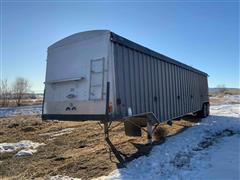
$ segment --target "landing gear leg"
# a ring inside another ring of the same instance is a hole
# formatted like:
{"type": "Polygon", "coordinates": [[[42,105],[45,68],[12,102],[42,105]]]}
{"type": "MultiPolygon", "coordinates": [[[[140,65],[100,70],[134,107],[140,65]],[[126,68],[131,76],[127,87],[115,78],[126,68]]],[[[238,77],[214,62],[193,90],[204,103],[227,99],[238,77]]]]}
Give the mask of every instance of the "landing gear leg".
{"type": "Polygon", "coordinates": [[[104,132],[105,140],[109,146],[111,151],[113,152],[115,156],[122,165],[125,161],[121,155],[121,154],[115,147],[112,143],[109,138],[109,126],[107,122],[104,122],[104,132]]]}
{"type": "Polygon", "coordinates": [[[152,126],[150,122],[147,122],[147,134],[148,144],[152,144],[152,126]]]}
{"type": "Polygon", "coordinates": [[[108,123],[106,122],[104,122],[104,133],[105,139],[108,138],[109,138],[109,130],[108,123]]]}

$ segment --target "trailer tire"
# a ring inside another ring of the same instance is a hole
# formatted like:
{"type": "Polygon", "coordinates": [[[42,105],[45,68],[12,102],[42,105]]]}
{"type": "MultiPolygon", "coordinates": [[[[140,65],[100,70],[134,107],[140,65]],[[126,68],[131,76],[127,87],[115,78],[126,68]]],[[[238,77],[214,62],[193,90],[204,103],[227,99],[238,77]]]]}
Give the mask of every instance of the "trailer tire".
{"type": "Polygon", "coordinates": [[[211,104],[207,103],[207,116],[209,116],[210,112],[210,105],[211,104]]]}
{"type": "Polygon", "coordinates": [[[209,114],[209,103],[204,103],[202,107],[202,110],[198,112],[198,116],[202,118],[206,118],[209,114]]]}

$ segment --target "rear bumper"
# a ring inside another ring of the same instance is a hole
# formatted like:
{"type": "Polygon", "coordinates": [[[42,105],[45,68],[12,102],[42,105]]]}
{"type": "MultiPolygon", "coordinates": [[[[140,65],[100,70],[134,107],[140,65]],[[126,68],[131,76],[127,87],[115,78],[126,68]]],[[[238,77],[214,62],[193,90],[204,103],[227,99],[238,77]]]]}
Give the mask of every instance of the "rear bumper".
{"type": "Polygon", "coordinates": [[[105,120],[106,117],[105,114],[92,114],[82,115],[76,114],[72,115],[68,114],[43,114],[42,116],[42,120],[55,120],[72,121],[79,121],[96,120],[105,120]]]}

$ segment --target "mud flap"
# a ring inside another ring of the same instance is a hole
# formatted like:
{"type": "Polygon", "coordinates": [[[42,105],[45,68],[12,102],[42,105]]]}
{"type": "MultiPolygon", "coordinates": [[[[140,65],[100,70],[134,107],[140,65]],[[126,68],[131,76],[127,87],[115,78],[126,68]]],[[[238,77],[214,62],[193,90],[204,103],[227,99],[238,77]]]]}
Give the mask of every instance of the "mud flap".
{"type": "Polygon", "coordinates": [[[124,123],[125,135],[130,136],[138,137],[142,135],[141,131],[141,127],[135,125],[131,122],[129,121],[125,121],[124,123]]]}

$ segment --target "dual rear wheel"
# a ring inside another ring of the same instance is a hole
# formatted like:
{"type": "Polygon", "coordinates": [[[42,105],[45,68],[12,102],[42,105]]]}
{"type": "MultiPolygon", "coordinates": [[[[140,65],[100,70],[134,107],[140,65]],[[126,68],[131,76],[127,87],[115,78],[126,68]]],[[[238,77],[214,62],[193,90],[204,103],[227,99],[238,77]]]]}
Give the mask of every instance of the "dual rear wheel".
{"type": "Polygon", "coordinates": [[[202,107],[202,110],[198,112],[199,117],[204,118],[208,116],[209,116],[210,109],[209,111],[210,108],[209,103],[204,103],[202,107]]]}

